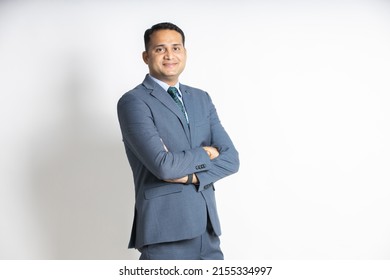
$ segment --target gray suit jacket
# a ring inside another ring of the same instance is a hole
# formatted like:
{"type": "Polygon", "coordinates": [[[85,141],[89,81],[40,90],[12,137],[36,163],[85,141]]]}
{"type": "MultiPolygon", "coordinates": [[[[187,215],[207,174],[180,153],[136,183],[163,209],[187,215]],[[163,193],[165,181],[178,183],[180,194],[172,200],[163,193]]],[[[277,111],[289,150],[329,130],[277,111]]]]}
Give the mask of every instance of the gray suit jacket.
{"type": "Polygon", "coordinates": [[[123,95],[118,102],[118,116],[127,156],[133,172],[136,200],[133,226],[129,248],[140,248],[144,245],[188,239],[199,236],[205,231],[208,213],[213,228],[217,235],[221,234],[220,225],[217,212],[213,183],[220,179],[238,171],[239,163],[238,154],[231,140],[221,124],[214,106],[208,94],[204,91],[180,84],[180,89],[189,120],[189,125],[183,114],[168,93],[156,83],[147,75],[143,83],[123,95]],[[195,172],[199,180],[199,186],[165,182],[164,179],[172,179],[182,177],[195,172]],[[214,146],[218,148],[220,155],[211,161],[202,146],[214,146]]]}

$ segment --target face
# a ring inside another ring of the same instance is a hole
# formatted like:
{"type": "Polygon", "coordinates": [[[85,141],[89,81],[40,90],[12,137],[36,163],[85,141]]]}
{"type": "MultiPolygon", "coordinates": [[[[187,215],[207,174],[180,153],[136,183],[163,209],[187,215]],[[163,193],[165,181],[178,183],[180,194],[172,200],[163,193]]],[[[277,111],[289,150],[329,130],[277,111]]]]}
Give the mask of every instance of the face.
{"type": "Polygon", "coordinates": [[[170,85],[175,85],[178,81],[179,76],[184,70],[186,62],[186,49],[184,48],[181,35],[177,32],[173,30],[159,30],[152,33],[150,40],[149,46],[147,51],[143,52],[143,60],[148,66],[150,75],[170,85]]]}

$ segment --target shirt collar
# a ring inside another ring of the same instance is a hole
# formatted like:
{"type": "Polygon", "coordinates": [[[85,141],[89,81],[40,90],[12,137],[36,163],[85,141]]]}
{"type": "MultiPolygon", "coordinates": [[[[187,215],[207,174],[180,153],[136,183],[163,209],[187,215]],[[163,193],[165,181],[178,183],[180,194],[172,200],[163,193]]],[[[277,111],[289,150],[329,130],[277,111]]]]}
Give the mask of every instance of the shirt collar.
{"type": "MultiPolygon", "coordinates": [[[[168,91],[168,88],[171,87],[171,86],[154,77],[149,74],[149,75],[152,79],[154,81],[159,85],[166,91],[168,91]]],[[[178,91],[181,98],[181,93],[179,87],[180,82],[179,84],[179,82],[172,87],[175,87],[178,91]]]]}

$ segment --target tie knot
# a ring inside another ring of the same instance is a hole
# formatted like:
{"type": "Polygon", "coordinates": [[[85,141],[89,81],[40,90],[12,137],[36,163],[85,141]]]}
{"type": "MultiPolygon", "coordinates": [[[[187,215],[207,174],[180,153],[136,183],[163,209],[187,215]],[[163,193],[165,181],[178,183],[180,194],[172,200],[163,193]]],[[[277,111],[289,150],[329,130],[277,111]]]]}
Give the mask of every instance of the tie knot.
{"type": "Polygon", "coordinates": [[[178,91],[176,87],[169,87],[167,91],[172,97],[177,96],[178,96],[178,91]]]}

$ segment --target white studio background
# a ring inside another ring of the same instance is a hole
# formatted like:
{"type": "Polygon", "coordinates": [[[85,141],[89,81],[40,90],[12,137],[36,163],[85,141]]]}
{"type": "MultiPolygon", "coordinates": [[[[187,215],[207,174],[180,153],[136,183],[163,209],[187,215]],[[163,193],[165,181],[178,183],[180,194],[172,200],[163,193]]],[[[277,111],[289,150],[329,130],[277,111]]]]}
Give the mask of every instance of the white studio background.
{"type": "Polygon", "coordinates": [[[132,177],[123,146],[116,114],[116,103],[121,95],[141,82],[148,71],[141,58],[144,30],[157,22],[170,21],[179,25],[187,35],[188,63],[180,81],[208,91],[216,104],[220,117],[240,152],[241,168],[238,173],[215,184],[223,229],[222,244],[226,259],[390,259],[390,109],[390,2],[382,0],[264,1],[43,1],[1,0],[0,5],[0,173],[0,259],[137,259],[137,251],[126,249],[132,222],[134,199],[132,177]]]}

